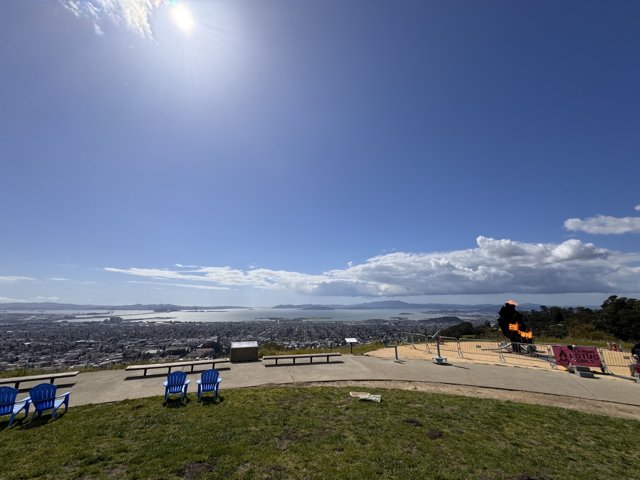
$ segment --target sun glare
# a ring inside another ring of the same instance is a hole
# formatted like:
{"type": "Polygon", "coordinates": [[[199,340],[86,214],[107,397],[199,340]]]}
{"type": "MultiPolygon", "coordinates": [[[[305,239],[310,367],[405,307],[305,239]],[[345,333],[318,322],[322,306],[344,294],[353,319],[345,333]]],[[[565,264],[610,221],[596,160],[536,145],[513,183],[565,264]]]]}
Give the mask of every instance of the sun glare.
{"type": "Polygon", "coordinates": [[[193,30],[195,25],[191,12],[184,4],[180,3],[173,6],[171,12],[173,20],[180,30],[189,35],[193,30]]]}

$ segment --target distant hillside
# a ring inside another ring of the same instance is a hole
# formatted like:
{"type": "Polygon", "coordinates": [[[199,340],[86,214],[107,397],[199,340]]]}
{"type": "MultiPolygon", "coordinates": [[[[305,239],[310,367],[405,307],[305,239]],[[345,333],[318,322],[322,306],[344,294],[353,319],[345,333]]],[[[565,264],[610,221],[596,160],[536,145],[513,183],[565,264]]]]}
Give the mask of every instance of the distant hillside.
{"type": "Polygon", "coordinates": [[[170,304],[145,304],[123,305],[85,305],[45,302],[38,303],[0,303],[0,311],[5,310],[27,311],[36,310],[142,310],[165,311],[195,310],[208,309],[242,309],[247,307],[229,306],[182,306],[170,304]]]}
{"type": "MultiPolygon", "coordinates": [[[[275,309],[320,310],[333,310],[337,309],[352,310],[375,310],[379,309],[394,310],[423,310],[452,311],[497,312],[502,305],[496,304],[476,304],[472,305],[458,304],[428,303],[424,304],[412,303],[395,300],[389,301],[379,301],[356,304],[281,304],[271,307],[275,309]]],[[[211,306],[185,306],[170,304],[150,304],[110,305],[76,304],[47,302],[33,303],[17,303],[0,303],[0,311],[5,310],[25,311],[42,310],[133,310],[172,311],[195,310],[211,309],[222,310],[251,308],[247,307],[225,305],[211,306]]],[[[540,305],[526,303],[519,306],[519,310],[524,311],[539,309],[540,305]]]]}
{"type": "Polygon", "coordinates": [[[310,310],[333,310],[336,308],[341,308],[343,307],[330,305],[310,304],[301,304],[297,305],[289,304],[279,304],[271,308],[278,309],[287,309],[310,310]]]}
{"type": "MultiPolygon", "coordinates": [[[[333,304],[329,305],[309,304],[293,305],[289,304],[283,305],[277,305],[272,308],[279,309],[321,310],[328,309],[365,310],[385,309],[392,310],[417,309],[447,311],[472,311],[497,312],[502,305],[500,304],[475,304],[471,305],[459,304],[430,303],[424,304],[410,303],[402,301],[392,300],[394,301],[379,301],[348,305],[333,304]]],[[[540,305],[526,303],[519,306],[519,310],[526,311],[540,308],[540,305]]]]}

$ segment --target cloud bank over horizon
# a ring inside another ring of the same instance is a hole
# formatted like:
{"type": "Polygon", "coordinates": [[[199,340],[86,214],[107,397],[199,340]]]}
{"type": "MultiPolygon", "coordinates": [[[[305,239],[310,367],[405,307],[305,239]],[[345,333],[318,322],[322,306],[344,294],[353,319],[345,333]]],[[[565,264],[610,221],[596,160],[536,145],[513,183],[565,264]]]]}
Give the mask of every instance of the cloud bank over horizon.
{"type": "Polygon", "coordinates": [[[104,271],[151,279],[155,283],[194,288],[237,289],[245,287],[272,290],[287,290],[306,295],[324,297],[399,297],[406,296],[515,293],[534,294],[637,292],[640,278],[640,254],[615,252],[573,239],[558,243],[529,243],[478,236],[475,248],[445,252],[417,253],[397,252],[373,257],[360,264],[352,264],[343,269],[335,269],[316,274],[259,268],[243,270],[225,266],[215,266],[191,268],[124,268],[106,267],[104,271]]]}

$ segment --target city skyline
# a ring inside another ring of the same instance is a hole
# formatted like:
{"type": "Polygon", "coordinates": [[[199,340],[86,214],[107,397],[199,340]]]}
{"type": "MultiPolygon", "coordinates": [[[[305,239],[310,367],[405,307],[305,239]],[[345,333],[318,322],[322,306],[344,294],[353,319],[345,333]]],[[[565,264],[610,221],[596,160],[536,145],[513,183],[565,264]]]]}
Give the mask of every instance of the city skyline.
{"type": "Polygon", "coordinates": [[[508,298],[545,305],[599,305],[610,295],[640,297],[639,106],[640,65],[633,61],[640,46],[639,3],[522,2],[335,0],[317,2],[237,0],[199,1],[50,0],[36,3],[8,0],[0,20],[0,57],[3,67],[0,118],[0,198],[3,233],[0,242],[0,303],[45,301],[82,304],[275,305],[281,303],[347,304],[389,299],[420,303],[501,303],[508,298]]]}

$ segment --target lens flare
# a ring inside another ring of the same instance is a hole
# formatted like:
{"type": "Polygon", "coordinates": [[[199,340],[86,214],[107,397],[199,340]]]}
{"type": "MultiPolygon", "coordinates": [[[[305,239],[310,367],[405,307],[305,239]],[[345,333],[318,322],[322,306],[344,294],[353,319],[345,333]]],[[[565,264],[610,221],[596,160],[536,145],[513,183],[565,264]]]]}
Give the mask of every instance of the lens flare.
{"type": "Polygon", "coordinates": [[[186,5],[182,3],[176,4],[172,6],[171,14],[174,22],[183,33],[189,34],[193,31],[195,24],[193,17],[190,11],[186,5]]]}

